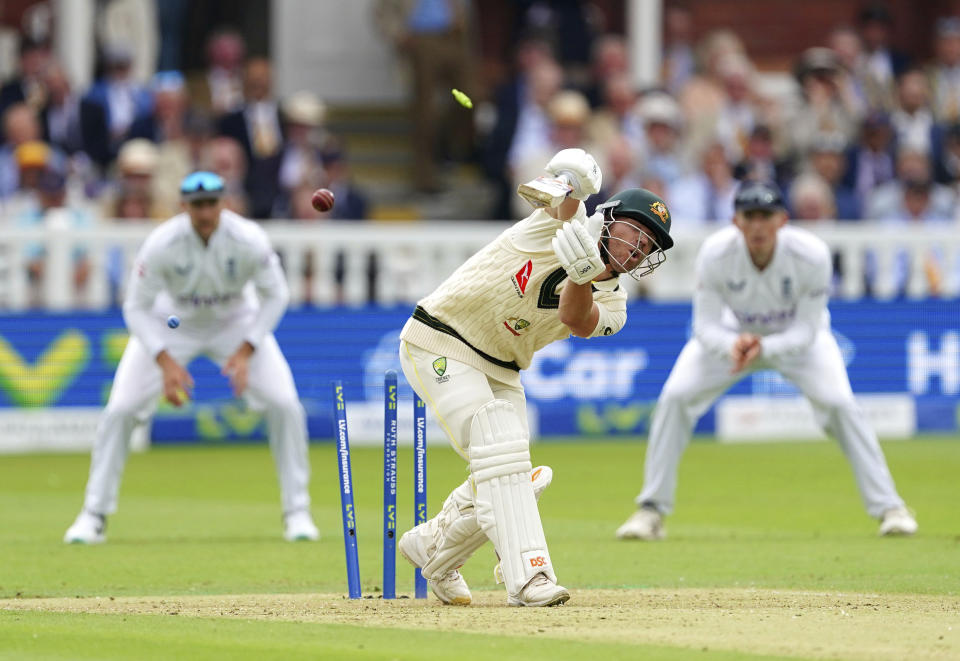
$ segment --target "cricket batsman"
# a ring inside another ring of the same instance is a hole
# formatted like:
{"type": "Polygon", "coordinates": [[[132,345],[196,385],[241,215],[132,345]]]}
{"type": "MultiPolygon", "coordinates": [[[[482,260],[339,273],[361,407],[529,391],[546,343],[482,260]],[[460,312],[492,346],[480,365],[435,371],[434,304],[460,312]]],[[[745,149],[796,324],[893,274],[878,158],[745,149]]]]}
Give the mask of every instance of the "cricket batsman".
{"type": "Polygon", "coordinates": [[[118,493],[133,428],[151,418],[161,393],[173,406],[181,406],[194,384],[186,367],[196,356],[206,356],[222,367],[236,396],[244,396],[250,405],[265,412],[270,444],[279,478],[286,540],[316,540],[320,536],[309,511],[307,436],[305,416],[290,369],[272,333],[286,309],[290,294],[278,259],[264,231],[255,223],[223,208],[224,182],[217,174],[200,171],[187,176],[180,185],[184,211],[153,230],[138,252],[122,312],[131,335],[116,372],[109,399],[98,426],[83,508],[63,539],[68,543],[105,543],[106,517],[116,511],[118,493]],[[180,320],[179,327],[166,321],[173,315],[180,320]]]}
{"type": "Polygon", "coordinates": [[[876,436],[855,400],[841,353],[831,330],[827,306],[832,266],[830,251],[822,240],[803,229],[787,226],[787,215],[780,192],[773,183],[754,181],[743,183],[735,195],[733,224],[709,237],[700,249],[696,266],[696,290],[693,301],[693,335],[683,348],[661,392],[652,420],[645,462],[643,489],[636,499],[638,508],[616,532],[618,539],[656,540],[665,536],[662,518],[673,510],[679,463],[696,423],[718,397],[746,375],[760,369],[774,369],[797,386],[810,401],[819,424],[838,441],[853,470],[859,492],[869,514],[880,520],[880,535],[912,535],[917,529],[916,521],[897,492],[876,436]]]}
{"type": "Polygon", "coordinates": [[[572,334],[588,339],[617,333],[626,321],[626,293],[618,280],[624,274],[638,279],[660,266],[673,242],[669,235],[671,219],[664,201],[644,189],[630,189],[613,196],[589,219],[581,202],[601,188],[601,173],[592,155],[575,148],[561,150],[547,163],[544,176],[520,186],[519,193],[538,208],[471,257],[431,294],[420,301],[401,333],[400,355],[402,370],[413,388],[431,407],[457,453],[468,463],[470,478],[451,493],[437,516],[402,535],[398,545],[402,555],[420,569],[443,604],[469,604],[472,596],[458,569],[488,538],[495,546],[509,606],[551,606],[565,603],[571,595],[557,580],[538,510],[537,494],[549,480],[548,468],[532,470],[524,391],[519,377],[538,349],[572,334]]]}

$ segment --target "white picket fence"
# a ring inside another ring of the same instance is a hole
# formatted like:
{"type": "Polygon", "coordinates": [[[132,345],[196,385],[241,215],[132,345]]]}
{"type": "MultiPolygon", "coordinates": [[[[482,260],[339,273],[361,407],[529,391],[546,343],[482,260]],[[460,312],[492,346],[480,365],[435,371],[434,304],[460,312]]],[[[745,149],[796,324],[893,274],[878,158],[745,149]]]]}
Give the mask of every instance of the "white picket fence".
{"type": "MultiPolygon", "coordinates": [[[[373,300],[384,304],[413,302],[430,291],[468,257],[509,225],[504,223],[452,221],[446,222],[329,222],[310,224],[273,221],[264,225],[284,263],[295,306],[307,301],[320,305],[340,304],[357,305],[373,300]],[[310,259],[314,276],[309,280],[302,276],[310,259]],[[335,277],[339,260],[343,269],[342,287],[335,277]],[[369,273],[371,254],[375,257],[374,274],[369,273]]],[[[128,275],[138,247],[155,223],[103,223],[90,229],[18,228],[0,227],[0,309],[17,310],[38,304],[50,310],[106,308],[111,303],[111,281],[107,263],[113,263],[122,283],[128,275]],[[40,245],[46,253],[43,280],[31,287],[26,270],[27,251],[40,245]],[[73,287],[75,251],[81,245],[91,268],[85,289],[78,294],[73,287]]],[[[928,279],[920,266],[931,252],[937,252],[942,272],[941,297],[960,297],[960,227],[949,225],[923,228],[859,223],[820,223],[807,227],[822,237],[843,260],[843,276],[836,296],[853,300],[864,294],[864,259],[869,251],[876,256],[875,296],[882,299],[897,294],[895,262],[906,254],[912,265],[906,291],[911,298],[929,295],[928,279]]],[[[700,244],[716,227],[691,231],[675,230],[675,243],[664,266],[640,284],[629,284],[632,295],[659,300],[688,300],[692,294],[694,262],[700,244]]]]}

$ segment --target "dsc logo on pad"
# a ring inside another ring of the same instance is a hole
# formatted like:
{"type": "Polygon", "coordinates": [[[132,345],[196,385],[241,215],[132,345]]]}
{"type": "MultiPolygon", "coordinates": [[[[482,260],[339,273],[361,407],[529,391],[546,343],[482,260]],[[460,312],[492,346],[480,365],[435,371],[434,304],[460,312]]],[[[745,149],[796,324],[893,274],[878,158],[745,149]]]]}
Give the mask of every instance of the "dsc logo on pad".
{"type": "Polygon", "coordinates": [[[548,560],[542,556],[533,557],[528,559],[529,563],[530,563],[531,567],[541,567],[545,566],[549,564],[548,560]]]}

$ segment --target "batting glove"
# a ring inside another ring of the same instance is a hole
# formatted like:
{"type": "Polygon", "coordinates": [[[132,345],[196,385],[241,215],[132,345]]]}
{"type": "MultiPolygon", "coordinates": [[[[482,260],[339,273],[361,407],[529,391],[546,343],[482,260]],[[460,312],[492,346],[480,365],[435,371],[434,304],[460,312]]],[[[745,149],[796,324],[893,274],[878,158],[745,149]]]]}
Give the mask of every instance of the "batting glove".
{"type": "Polygon", "coordinates": [[[546,172],[555,178],[564,175],[573,188],[571,196],[582,201],[599,192],[602,182],[602,173],[594,158],[582,149],[578,148],[570,148],[559,151],[550,161],[545,168],[546,172]]]}
{"type": "Polygon", "coordinates": [[[552,241],[553,251],[570,279],[575,283],[580,285],[588,283],[601,274],[605,269],[598,246],[598,239],[593,237],[585,224],[577,220],[573,220],[564,224],[556,233],[552,241]]]}

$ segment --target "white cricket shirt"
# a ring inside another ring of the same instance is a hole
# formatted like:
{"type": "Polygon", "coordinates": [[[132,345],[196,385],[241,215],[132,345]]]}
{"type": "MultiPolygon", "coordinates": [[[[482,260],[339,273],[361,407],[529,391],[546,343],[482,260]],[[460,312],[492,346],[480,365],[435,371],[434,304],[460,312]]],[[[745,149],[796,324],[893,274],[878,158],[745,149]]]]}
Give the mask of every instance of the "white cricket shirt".
{"type": "MultiPolygon", "coordinates": [[[[507,383],[519,383],[518,370],[528,368],[535,352],[553,341],[568,337],[571,330],[558,319],[560,293],[568,278],[553,251],[551,241],[563,223],[540,209],[531,215],[507,229],[497,238],[471,257],[432,293],[418,302],[417,309],[402,331],[401,338],[426,350],[461,361],[507,383]]],[[[592,336],[617,333],[626,322],[626,293],[617,278],[593,283],[593,298],[601,313],[592,336]]],[[[584,208],[581,204],[574,218],[584,221],[584,208]]]]}
{"type": "Polygon", "coordinates": [[[168,220],[151,232],[138,253],[130,279],[123,309],[124,318],[130,332],[142,342],[152,357],[164,349],[167,333],[165,320],[170,313],[181,318],[180,333],[206,333],[241,318],[254,317],[245,338],[255,347],[274,329],[285,311],[289,298],[289,290],[277,257],[266,234],[259,225],[225,209],[221,213],[219,224],[206,245],[192,227],[188,214],[182,213],[168,220]]]}
{"type": "Polygon", "coordinates": [[[750,259],[744,236],[736,226],[729,226],[710,236],[704,243],[697,257],[696,274],[697,283],[693,303],[693,329],[695,337],[711,352],[728,356],[739,333],[748,332],[762,336],[762,354],[771,357],[799,351],[810,345],[819,329],[829,329],[828,295],[832,266],[829,249],[821,239],[802,229],[785,226],[778,231],[773,260],[760,272],[750,259]]]}

